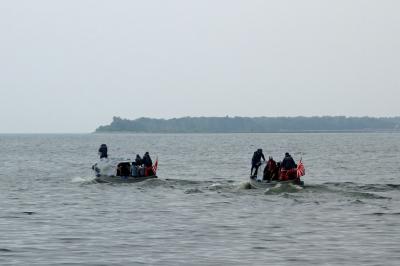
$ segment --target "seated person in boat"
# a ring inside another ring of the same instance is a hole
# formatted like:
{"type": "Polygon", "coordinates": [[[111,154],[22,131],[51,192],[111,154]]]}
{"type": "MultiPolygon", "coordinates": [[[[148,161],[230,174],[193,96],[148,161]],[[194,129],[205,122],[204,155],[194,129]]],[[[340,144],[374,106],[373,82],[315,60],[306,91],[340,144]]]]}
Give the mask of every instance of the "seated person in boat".
{"type": "Polygon", "coordinates": [[[98,154],[100,155],[100,159],[104,158],[108,158],[107,149],[108,151],[106,144],[101,144],[100,149],[99,147],[98,154]]]}
{"type": "Polygon", "coordinates": [[[286,151],[285,156],[281,164],[281,168],[280,179],[281,181],[292,180],[297,178],[297,170],[296,172],[297,165],[291,155],[287,152],[286,151]]]}
{"type": "Polygon", "coordinates": [[[281,167],[282,169],[281,164],[281,162],[280,161],[276,163],[276,174],[274,178],[274,180],[279,181],[280,181],[280,177],[281,167]]]}
{"type": "Polygon", "coordinates": [[[258,149],[258,150],[254,152],[252,159],[252,162],[251,173],[250,177],[253,178],[257,177],[258,169],[260,167],[261,163],[261,159],[263,159],[263,161],[265,161],[265,157],[263,153],[262,149],[258,149]],[[253,173],[253,169],[255,169],[254,174],[253,173]]]}
{"type": "Polygon", "coordinates": [[[272,157],[269,157],[269,159],[264,169],[263,176],[263,180],[267,180],[269,182],[275,180],[279,180],[279,167],[278,167],[276,162],[274,161],[272,157]]]}
{"type": "Polygon", "coordinates": [[[142,167],[143,164],[142,159],[138,153],[134,162],[132,162],[132,176],[135,177],[143,176],[144,174],[141,173],[143,168],[142,167]]]}
{"type": "Polygon", "coordinates": [[[284,170],[289,170],[295,168],[297,168],[297,165],[291,155],[287,152],[286,151],[285,156],[282,162],[282,165],[281,165],[284,170]]]}
{"type": "Polygon", "coordinates": [[[151,157],[150,158],[149,152],[146,152],[142,160],[145,170],[144,176],[150,176],[154,175],[154,172],[152,166],[153,165],[151,157]]]}

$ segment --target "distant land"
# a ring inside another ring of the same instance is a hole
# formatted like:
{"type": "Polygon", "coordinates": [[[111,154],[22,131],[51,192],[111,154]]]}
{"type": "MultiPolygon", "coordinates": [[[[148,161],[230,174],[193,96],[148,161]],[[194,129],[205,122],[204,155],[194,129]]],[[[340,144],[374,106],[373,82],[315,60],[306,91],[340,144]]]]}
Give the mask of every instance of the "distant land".
{"type": "Polygon", "coordinates": [[[304,117],[303,116],[291,117],[227,117],[187,117],[167,119],[140,118],[133,120],[123,119],[119,117],[113,117],[113,122],[109,125],[101,126],[96,129],[95,133],[129,132],[140,133],[285,133],[318,132],[400,132],[400,117],[380,117],[382,118],[371,117],[322,116],[304,117]]]}

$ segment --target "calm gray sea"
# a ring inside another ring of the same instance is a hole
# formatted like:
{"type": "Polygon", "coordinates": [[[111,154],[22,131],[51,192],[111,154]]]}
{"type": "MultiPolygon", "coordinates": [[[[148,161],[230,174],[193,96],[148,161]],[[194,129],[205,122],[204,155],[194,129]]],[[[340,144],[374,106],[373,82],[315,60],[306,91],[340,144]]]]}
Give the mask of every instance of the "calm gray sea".
{"type": "Polygon", "coordinates": [[[46,135],[0,135],[0,265],[400,265],[400,134],[378,133],[374,134],[120,134],[46,135]],[[285,151],[291,152],[297,162],[302,157],[306,168],[305,189],[298,191],[246,189],[252,153],[260,146],[266,155],[281,160],[285,151]],[[92,182],[91,165],[97,161],[97,149],[102,142],[108,144],[110,156],[132,158],[138,153],[149,151],[153,158],[159,157],[159,179],[135,184],[100,184],[92,182]]]}

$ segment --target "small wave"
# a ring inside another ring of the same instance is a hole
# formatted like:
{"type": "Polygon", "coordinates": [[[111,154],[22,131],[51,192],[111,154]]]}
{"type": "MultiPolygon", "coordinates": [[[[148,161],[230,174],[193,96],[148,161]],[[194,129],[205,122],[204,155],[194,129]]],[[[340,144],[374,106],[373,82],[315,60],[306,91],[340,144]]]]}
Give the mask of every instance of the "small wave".
{"type": "Polygon", "coordinates": [[[80,242],[86,238],[78,237],[60,237],[62,238],[58,238],[58,240],[62,241],[62,242],[70,244],[73,243],[80,242]]]}
{"type": "Polygon", "coordinates": [[[191,194],[202,193],[204,192],[197,188],[191,188],[193,189],[189,189],[185,190],[186,191],[183,193],[187,194],[191,194]]]}
{"type": "Polygon", "coordinates": [[[25,211],[21,213],[25,214],[30,215],[36,214],[36,212],[30,211],[25,211]]]}
{"type": "Polygon", "coordinates": [[[0,252],[12,252],[12,250],[5,248],[0,248],[0,252]]]}
{"type": "Polygon", "coordinates": [[[187,194],[202,193],[204,189],[215,191],[232,186],[227,183],[215,183],[212,181],[195,181],[191,180],[169,179],[164,179],[158,178],[156,179],[149,179],[142,182],[134,183],[138,186],[144,188],[153,188],[160,187],[164,188],[173,189],[183,190],[187,194]]]}
{"type": "Polygon", "coordinates": [[[93,183],[95,179],[94,177],[75,177],[73,178],[72,178],[71,182],[74,183],[93,183]]]}
{"type": "Polygon", "coordinates": [[[288,183],[278,183],[278,184],[272,187],[265,190],[264,194],[272,194],[289,193],[293,193],[298,192],[303,190],[303,187],[294,184],[288,183]]]}
{"type": "Polygon", "coordinates": [[[161,186],[169,188],[181,189],[190,193],[200,193],[197,191],[209,190],[211,191],[230,190],[236,186],[231,180],[225,180],[218,182],[213,181],[209,180],[200,181],[194,180],[172,179],[155,179],[153,180],[149,180],[145,181],[145,182],[149,181],[147,185],[150,186],[161,186]]]}
{"type": "Polygon", "coordinates": [[[365,204],[365,202],[359,199],[357,199],[353,201],[350,203],[358,205],[359,204],[365,204]]]}
{"type": "Polygon", "coordinates": [[[209,186],[208,187],[209,190],[214,190],[212,191],[223,189],[225,186],[223,184],[219,183],[214,183],[209,186]]]}
{"type": "Polygon", "coordinates": [[[369,191],[382,192],[400,190],[400,184],[359,184],[352,182],[327,182],[322,184],[330,188],[345,188],[352,189],[369,191]]]}
{"type": "Polygon", "coordinates": [[[338,194],[344,197],[350,198],[354,200],[353,203],[359,204],[364,203],[361,201],[365,199],[386,200],[391,200],[392,198],[386,195],[380,195],[393,189],[388,189],[392,185],[381,184],[377,185],[375,184],[371,184],[367,185],[350,182],[336,183],[328,182],[323,184],[311,185],[307,185],[306,190],[308,192],[315,193],[328,194],[338,194]],[[383,187],[386,187],[386,189],[378,189],[383,187]],[[382,194],[376,194],[380,192],[382,194]]]}
{"type": "Polygon", "coordinates": [[[167,187],[168,185],[166,181],[162,179],[158,178],[150,178],[152,179],[148,179],[141,182],[131,183],[123,183],[121,184],[127,185],[131,185],[143,187],[156,187],[163,186],[167,187]]]}
{"type": "Polygon", "coordinates": [[[250,183],[251,182],[245,181],[247,182],[243,182],[239,184],[238,188],[241,189],[251,189],[253,188],[250,183]]]}
{"type": "Polygon", "coordinates": [[[344,192],[345,194],[351,197],[363,198],[368,199],[391,199],[393,198],[379,195],[373,193],[363,192],[352,191],[350,192],[344,192]]]}
{"type": "Polygon", "coordinates": [[[189,186],[198,185],[205,185],[214,183],[214,181],[210,181],[206,180],[202,181],[193,180],[177,179],[165,178],[167,179],[162,179],[170,184],[178,185],[183,186],[191,185],[189,186]]]}
{"type": "Polygon", "coordinates": [[[376,212],[370,214],[368,215],[382,216],[386,215],[395,216],[400,215],[400,212],[392,213],[376,212]]]}
{"type": "Polygon", "coordinates": [[[268,247],[258,246],[254,246],[256,247],[252,247],[252,249],[257,250],[263,250],[268,249],[268,247]]]}
{"type": "Polygon", "coordinates": [[[381,192],[397,190],[400,190],[400,184],[368,184],[360,186],[361,189],[374,191],[381,192]]]}

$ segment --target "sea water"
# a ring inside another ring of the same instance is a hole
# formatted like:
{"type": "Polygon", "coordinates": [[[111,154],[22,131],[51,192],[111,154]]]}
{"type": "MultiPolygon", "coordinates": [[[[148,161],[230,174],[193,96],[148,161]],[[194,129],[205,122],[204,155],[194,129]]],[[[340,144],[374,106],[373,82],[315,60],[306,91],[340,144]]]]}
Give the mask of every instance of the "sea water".
{"type": "Polygon", "coordinates": [[[400,265],[400,134],[381,133],[355,134],[310,134],[153,134],[11,135],[0,135],[0,265],[400,265]],[[251,189],[248,182],[252,153],[262,147],[266,156],[272,156],[278,161],[282,159],[285,152],[290,152],[296,161],[302,159],[306,169],[305,188],[300,190],[275,189],[271,190],[251,189]],[[159,161],[158,179],[132,184],[101,184],[93,182],[92,164],[98,160],[97,150],[102,142],[108,145],[110,157],[134,158],[149,151],[154,162],[157,156],[159,161]]]}

